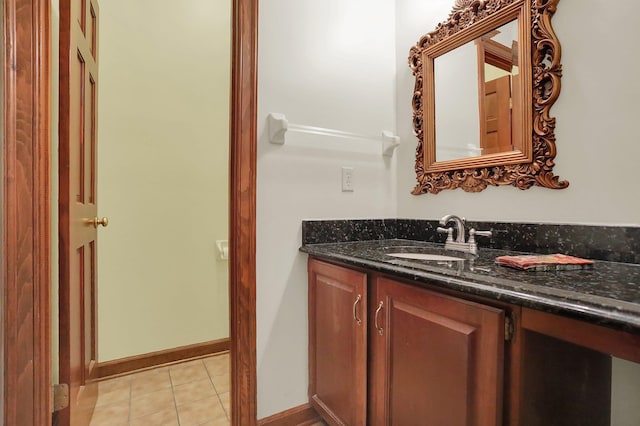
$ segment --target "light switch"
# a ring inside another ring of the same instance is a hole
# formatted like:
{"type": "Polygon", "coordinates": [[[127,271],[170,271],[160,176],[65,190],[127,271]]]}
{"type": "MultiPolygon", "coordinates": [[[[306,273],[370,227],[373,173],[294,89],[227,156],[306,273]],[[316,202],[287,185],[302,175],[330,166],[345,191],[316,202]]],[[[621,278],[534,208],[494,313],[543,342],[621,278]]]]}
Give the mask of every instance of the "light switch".
{"type": "Polygon", "coordinates": [[[354,192],[354,167],[342,167],[342,192],[354,192]]]}

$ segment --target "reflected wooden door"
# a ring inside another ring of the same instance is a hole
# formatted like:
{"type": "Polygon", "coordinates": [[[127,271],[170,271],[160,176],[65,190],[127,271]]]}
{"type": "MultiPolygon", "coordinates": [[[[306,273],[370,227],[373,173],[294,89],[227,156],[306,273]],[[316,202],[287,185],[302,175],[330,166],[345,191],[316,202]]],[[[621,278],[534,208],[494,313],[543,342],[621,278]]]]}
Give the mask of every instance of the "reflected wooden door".
{"type": "Polygon", "coordinates": [[[97,101],[98,67],[97,60],[98,5],[97,0],[61,0],[60,5],[60,45],[59,162],[59,230],[60,270],[59,274],[60,362],[60,382],[69,384],[70,392],[69,407],[60,413],[61,425],[88,426],[97,398],[97,385],[93,383],[97,355],[96,322],[96,239],[98,222],[96,205],[97,101]]]}
{"type": "Polygon", "coordinates": [[[511,76],[507,75],[484,83],[484,88],[485,92],[484,101],[484,129],[481,146],[482,150],[482,155],[503,152],[508,152],[513,150],[511,136],[511,76]]]}

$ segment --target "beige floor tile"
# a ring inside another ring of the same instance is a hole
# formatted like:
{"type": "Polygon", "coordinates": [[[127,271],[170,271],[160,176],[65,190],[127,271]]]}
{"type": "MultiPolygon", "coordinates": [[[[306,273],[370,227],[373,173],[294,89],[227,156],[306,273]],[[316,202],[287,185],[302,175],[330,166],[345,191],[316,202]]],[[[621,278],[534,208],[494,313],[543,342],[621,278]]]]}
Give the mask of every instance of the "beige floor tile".
{"type": "Polygon", "coordinates": [[[230,354],[229,352],[225,352],[225,353],[215,355],[211,357],[207,358],[204,359],[216,359],[223,360],[227,362],[230,362],[230,354]]]}
{"type": "Polygon", "coordinates": [[[229,426],[230,424],[230,420],[228,419],[219,419],[217,420],[209,421],[201,424],[201,425],[198,426],[229,426]]]}
{"type": "Polygon", "coordinates": [[[129,417],[129,401],[122,402],[96,407],[93,414],[90,424],[90,426],[112,426],[124,424],[127,424],[129,417]]]}
{"type": "Polygon", "coordinates": [[[230,394],[229,392],[225,392],[218,395],[222,404],[222,405],[225,410],[227,414],[229,417],[231,413],[230,408],[230,394]]]}
{"type": "Polygon", "coordinates": [[[112,379],[103,380],[98,383],[98,388],[100,393],[107,392],[112,392],[110,391],[129,389],[131,381],[131,377],[129,374],[128,376],[124,376],[112,379]]]}
{"type": "Polygon", "coordinates": [[[167,388],[162,390],[141,395],[141,396],[131,399],[131,411],[130,418],[136,418],[167,409],[175,409],[173,393],[171,389],[167,388]]]}
{"type": "Polygon", "coordinates": [[[130,426],[179,426],[176,409],[172,408],[134,419],[131,419],[130,426]]]}
{"type": "Polygon", "coordinates": [[[230,370],[230,361],[228,356],[222,355],[217,356],[204,359],[204,363],[207,369],[210,376],[215,376],[220,375],[229,374],[230,370]]]}
{"type": "Polygon", "coordinates": [[[187,366],[200,365],[203,363],[203,359],[193,359],[195,360],[186,361],[175,364],[169,367],[183,366],[187,366]]]}
{"type": "Polygon", "coordinates": [[[138,376],[139,372],[132,380],[131,385],[131,395],[133,399],[141,395],[171,387],[171,382],[168,371],[169,370],[165,369],[155,373],[138,376]]]}
{"type": "Polygon", "coordinates": [[[91,382],[79,387],[76,401],[77,403],[76,407],[81,411],[87,409],[91,411],[95,405],[97,401],[96,399],[98,395],[98,382],[91,382]]]}
{"type": "Polygon", "coordinates": [[[206,378],[207,379],[196,381],[181,385],[175,386],[173,387],[176,404],[180,405],[201,399],[216,397],[216,393],[210,379],[206,378]]]}
{"type": "Polygon", "coordinates": [[[97,400],[95,405],[97,406],[108,405],[116,402],[123,401],[128,401],[130,398],[130,389],[128,385],[126,388],[122,389],[115,388],[117,389],[107,391],[99,390],[97,400]]]}
{"type": "Polygon", "coordinates": [[[229,382],[230,361],[229,353],[169,366],[167,366],[103,381],[98,384],[99,393],[95,411],[90,426],[197,426],[229,426],[230,403],[229,382]]]}
{"type": "Polygon", "coordinates": [[[130,380],[133,381],[140,379],[146,378],[153,377],[167,373],[169,369],[166,365],[162,367],[159,367],[131,374],[130,376],[130,380]]]}
{"type": "Polygon", "coordinates": [[[171,380],[174,386],[191,382],[199,380],[203,380],[209,378],[207,371],[202,362],[198,364],[184,365],[180,365],[172,366],[170,369],[171,380]]]}
{"type": "Polygon", "coordinates": [[[208,421],[223,419],[226,419],[226,414],[219,401],[218,397],[214,397],[201,400],[178,406],[178,413],[181,426],[191,426],[200,425],[208,421]]]}
{"type": "Polygon", "coordinates": [[[218,394],[224,393],[230,391],[230,378],[228,374],[227,375],[217,376],[210,377],[218,394]]]}

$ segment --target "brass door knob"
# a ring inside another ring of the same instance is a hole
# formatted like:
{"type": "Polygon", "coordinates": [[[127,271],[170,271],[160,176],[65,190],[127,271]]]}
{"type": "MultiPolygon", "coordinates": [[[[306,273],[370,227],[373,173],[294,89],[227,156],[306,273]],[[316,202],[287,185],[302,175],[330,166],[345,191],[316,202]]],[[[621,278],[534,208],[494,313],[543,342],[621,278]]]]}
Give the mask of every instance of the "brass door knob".
{"type": "Polygon", "coordinates": [[[97,225],[102,225],[104,227],[108,226],[109,222],[108,218],[104,217],[102,218],[94,217],[92,222],[93,226],[97,228],[99,226],[97,225]]]}

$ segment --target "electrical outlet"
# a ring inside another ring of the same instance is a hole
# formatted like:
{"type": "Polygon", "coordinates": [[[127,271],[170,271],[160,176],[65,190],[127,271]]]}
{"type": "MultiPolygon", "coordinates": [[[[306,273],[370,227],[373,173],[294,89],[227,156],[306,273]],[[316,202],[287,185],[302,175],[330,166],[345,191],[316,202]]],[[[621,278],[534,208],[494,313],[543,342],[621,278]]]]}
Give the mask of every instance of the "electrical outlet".
{"type": "Polygon", "coordinates": [[[354,192],[354,167],[342,167],[342,192],[354,192]]]}

